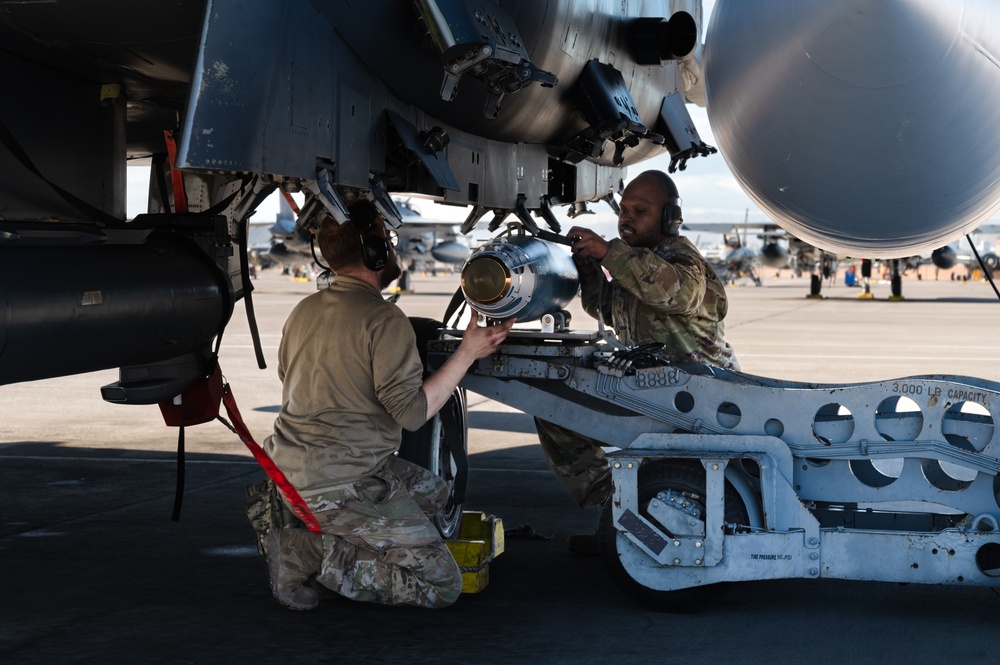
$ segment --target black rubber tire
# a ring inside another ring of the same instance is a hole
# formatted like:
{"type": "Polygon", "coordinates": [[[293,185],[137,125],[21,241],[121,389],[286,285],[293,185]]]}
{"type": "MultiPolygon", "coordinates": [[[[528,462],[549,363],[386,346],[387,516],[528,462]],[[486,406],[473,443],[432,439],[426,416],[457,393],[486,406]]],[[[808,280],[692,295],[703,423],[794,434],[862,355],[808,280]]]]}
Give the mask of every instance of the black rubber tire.
{"type": "Polygon", "coordinates": [[[435,515],[432,520],[444,539],[450,538],[459,532],[467,477],[467,445],[468,439],[466,394],[464,388],[457,388],[453,394],[438,413],[414,433],[404,430],[398,456],[438,474],[449,486],[449,499],[444,509],[435,515]],[[438,440],[434,441],[435,430],[439,433],[438,440]]]}
{"type": "Polygon", "coordinates": [[[821,277],[813,273],[810,277],[810,295],[815,296],[821,295],[822,283],[821,277]]]}
{"type": "MultiPolygon", "coordinates": [[[[700,611],[721,585],[707,585],[672,591],[655,590],[642,585],[630,576],[621,563],[619,551],[619,534],[613,523],[610,500],[605,506],[601,517],[598,535],[599,551],[613,578],[630,597],[647,608],[658,612],[687,613],[700,611]]],[[[642,516],[655,523],[646,510],[649,501],[660,492],[670,490],[687,493],[704,514],[705,474],[699,463],[669,462],[644,465],[639,471],[638,488],[639,505],[642,516]]],[[[749,525],[749,517],[741,497],[727,480],[725,484],[725,520],[726,524],[749,525]]]]}

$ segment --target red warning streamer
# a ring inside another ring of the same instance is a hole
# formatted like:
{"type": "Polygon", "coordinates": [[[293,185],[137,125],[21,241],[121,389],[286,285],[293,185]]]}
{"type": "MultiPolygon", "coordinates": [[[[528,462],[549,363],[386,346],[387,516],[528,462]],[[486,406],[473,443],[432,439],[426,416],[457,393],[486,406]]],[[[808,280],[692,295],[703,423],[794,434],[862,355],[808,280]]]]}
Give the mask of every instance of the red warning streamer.
{"type": "MultiPolygon", "coordinates": [[[[184,187],[183,174],[175,168],[176,150],[176,146],[172,132],[168,130],[164,130],[164,136],[167,147],[174,199],[174,213],[188,213],[188,204],[184,187]]],[[[163,202],[164,208],[167,208],[167,202],[163,202]]]]}
{"type": "Polygon", "coordinates": [[[319,523],[300,494],[251,435],[240,414],[228,382],[223,388],[222,401],[232,422],[230,429],[235,432],[248,448],[260,465],[282,493],[293,511],[309,530],[315,533],[322,533],[319,523]]]}

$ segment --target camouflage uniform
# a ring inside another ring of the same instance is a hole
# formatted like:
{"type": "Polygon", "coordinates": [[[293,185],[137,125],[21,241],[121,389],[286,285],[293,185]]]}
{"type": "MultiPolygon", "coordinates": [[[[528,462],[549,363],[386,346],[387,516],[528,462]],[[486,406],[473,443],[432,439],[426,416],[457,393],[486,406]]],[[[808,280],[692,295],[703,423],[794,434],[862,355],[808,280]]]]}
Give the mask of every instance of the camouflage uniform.
{"type": "Polygon", "coordinates": [[[307,493],[303,497],[320,523],[323,533],[323,560],[316,579],[324,586],[347,598],[390,605],[411,605],[430,608],[445,607],[455,602],[461,592],[462,582],[459,568],[436,528],[429,519],[446,505],[449,490],[443,480],[423,468],[397,457],[391,457],[381,468],[364,479],[307,493]]]}
{"type": "Polygon", "coordinates": [[[282,565],[303,579],[311,577],[327,588],[347,598],[390,605],[410,605],[432,608],[449,606],[457,600],[462,586],[460,569],[429,518],[442,509],[448,500],[448,487],[442,479],[419,466],[397,457],[391,457],[381,469],[365,479],[310,492],[303,497],[322,528],[322,535],[312,535],[284,503],[272,481],[266,480],[247,486],[246,511],[257,536],[259,554],[269,561],[276,556],[284,556],[282,565]],[[273,545],[272,530],[290,529],[300,539],[322,538],[315,551],[301,543],[280,553],[268,551],[273,545]]]}
{"type": "MultiPolygon", "coordinates": [[[[654,342],[666,345],[658,356],[671,363],[704,363],[727,369],[740,369],[732,347],[725,342],[723,320],[729,308],[724,285],[691,242],[680,236],[673,236],[653,250],[631,246],[619,239],[612,240],[601,265],[612,277],[611,283],[606,280],[602,271],[593,263],[580,265],[581,292],[584,309],[596,319],[599,309],[605,323],[613,327],[619,340],[632,347],[654,342]]],[[[542,447],[554,472],[581,507],[603,503],[611,491],[610,472],[599,441],[536,418],[536,426],[542,447]]]]}

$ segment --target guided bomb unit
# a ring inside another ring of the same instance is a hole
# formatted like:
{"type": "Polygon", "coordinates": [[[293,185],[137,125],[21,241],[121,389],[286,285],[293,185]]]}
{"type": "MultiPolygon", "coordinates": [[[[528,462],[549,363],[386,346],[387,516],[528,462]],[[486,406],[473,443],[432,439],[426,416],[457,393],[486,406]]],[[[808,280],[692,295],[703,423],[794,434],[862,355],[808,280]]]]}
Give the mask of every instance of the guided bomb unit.
{"type": "Polygon", "coordinates": [[[515,318],[523,322],[540,320],[544,332],[566,329],[570,316],[563,309],[576,295],[578,288],[577,270],[569,254],[555,245],[525,233],[519,225],[513,223],[507,235],[497,237],[476,252],[463,267],[461,287],[467,302],[484,317],[495,319],[515,318]]]}

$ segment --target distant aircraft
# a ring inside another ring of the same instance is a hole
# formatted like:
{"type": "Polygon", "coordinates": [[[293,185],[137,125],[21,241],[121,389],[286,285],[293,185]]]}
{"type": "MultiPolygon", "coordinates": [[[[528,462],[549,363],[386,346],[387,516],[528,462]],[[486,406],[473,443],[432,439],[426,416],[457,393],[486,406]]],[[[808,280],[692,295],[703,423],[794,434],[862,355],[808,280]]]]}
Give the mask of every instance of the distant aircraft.
{"type": "Polygon", "coordinates": [[[761,280],[757,273],[755,265],[759,260],[758,254],[752,249],[744,245],[739,238],[727,238],[727,250],[717,269],[720,277],[733,283],[740,277],[747,277],[757,286],[761,286],[761,280]]]}
{"type": "MultiPolygon", "coordinates": [[[[961,244],[957,243],[951,245],[947,245],[936,250],[935,249],[929,261],[939,268],[946,270],[950,269],[957,265],[964,265],[970,274],[974,271],[982,268],[975,256],[967,251],[961,251],[953,245],[961,244]]],[[[983,266],[993,274],[1000,266],[1000,259],[995,252],[986,252],[981,255],[983,266]]]]}
{"type": "MultiPolygon", "coordinates": [[[[753,269],[756,263],[776,268],[791,267],[797,276],[810,275],[810,297],[821,296],[822,283],[836,273],[840,257],[801,240],[773,223],[745,221],[737,224],[703,223],[684,223],[683,230],[723,234],[727,250],[710,260],[720,277],[732,281],[735,275],[746,275],[759,286],[760,281],[753,269]],[[764,242],[758,253],[745,246],[747,234],[764,242]]],[[[879,260],[889,270],[893,299],[902,299],[902,276],[930,262],[942,270],[948,270],[959,264],[966,264],[970,274],[982,268],[972,253],[959,253],[953,243],[933,250],[928,257],[918,255],[879,260]]],[[[984,252],[981,256],[986,269],[992,272],[1000,267],[1000,259],[995,252],[984,252]]],[[[1000,234],[1000,225],[986,224],[974,229],[972,234],[1000,234]]]]}
{"type": "MultiPolygon", "coordinates": [[[[899,300],[903,299],[902,288],[902,276],[911,270],[916,271],[920,266],[931,264],[942,270],[949,270],[958,265],[965,265],[968,277],[979,271],[986,272],[991,278],[994,271],[1000,268],[1000,257],[993,251],[977,251],[959,253],[960,242],[956,241],[933,250],[929,256],[920,255],[880,261],[888,268],[891,290],[890,299],[899,300]]],[[[973,236],[978,235],[1000,233],[1000,225],[992,224],[985,224],[978,227],[965,237],[968,243],[974,243],[973,236]]],[[[862,285],[868,294],[867,280],[862,285]]]]}
{"type": "MultiPolygon", "coordinates": [[[[761,261],[761,256],[753,249],[745,245],[744,239],[738,234],[723,233],[723,243],[720,247],[702,248],[702,254],[721,279],[731,284],[735,284],[740,277],[748,279],[757,286],[761,286],[761,280],[757,274],[756,267],[761,261]]],[[[694,225],[698,228],[689,227],[686,223],[681,230],[710,230],[717,233],[716,229],[709,229],[709,225],[694,225]]],[[[717,229],[723,225],[714,225],[717,229]]]]}
{"type": "Polygon", "coordinates": [[[421,265],[429,270],[433,268],[434,261],[452,265],[464,263],[472,253],[464,237],[459,232],[460,224],[422,216],[420,209],[412,198],[397,199],[395,201],[403,222],[397,229],[398,238],[397,251],[403,263],[413,269],[421,265]]]}
{"type": "MultiPolygon", "coordinates": [[[[402,221],[395,231],[397,235],[396,253],[404,272],[399,281],[399,289],[409,290],[410,273],[416,270],[436,270],[435,261],[451,265],[463,263],[471,253],[470,247],[460,239],[457,223],[423,217],[411,198],[403,199],[393,197],[393,201],[402,221]]],[[[267,250],[259,252],[260,260],[272,261],[288,267],[317,263],[322,261],[308,228],[297,222],[293,208],[286,196],[279,196],[279,213],[269,227],[270,239],[267,250]]],[[[251,230],[261,223],[251,221],[251,230]]]]}
{"type": "Polygon", "coordinates": [[[733,279],[732,274],[747,274],[758,287],[761,283],[754,268],[756,263],[774,268],[792,268],[797,276],[810,275],[810,297],[820,297],[823,281],[836,272],[838,257],[830,252],[826,252],[795,237],[774,223],[748,222],[745,216],[745,222],[733,224],[705,223],[684,223],[684,230],[721,233],[726,240],[728,250],[714,266],[722,279],[733,279]],[[763,242],[759,253],[746,246],[746,239],[749,234],[763,242]]]}
{"type": "MultiPolygon", "coordinates": [[[[971,252],[962,249],[963,241],[956,241],[933,251],[929,259],[937,268],[948,270],[957,265],[964,264],[971,275],[974,270],[980,270],[984,268],[991,273],[1000,268],[1000,258],[995,251],[971,252]],[[982,265],[978,262],[980,257],[982,261],[982,265]],[[979,254],[979,258],[975,257],[977,252],[979,254]]],[[[966,242],[970,243],[974,242],[973,237],[979,235],[1000,235],[1000,225],[994,224],[986,224],[977,228],[967,237],[966,242]]]]}
{"type": "Polygon", "coordinates": [[[285,197],[279,196],[279,209],[273,221],[259,219],[255,216],[250,219],[249,236],[250,241],[248,248],[253,258],[265,268],[274,265],[280,265],[288,269],[304,263],[310,264],[313,260],[308,251],[309,243],[307,230],[296,225],[295,213],[285,197]],[[306,254],[300,251],[304,246],[306,254]],[[290,246],[298,248],[293,250],[290,246]]]}

